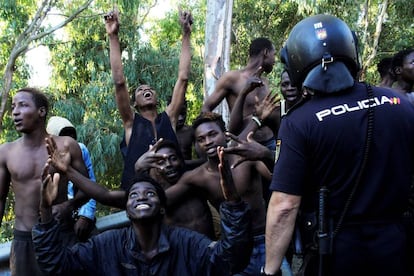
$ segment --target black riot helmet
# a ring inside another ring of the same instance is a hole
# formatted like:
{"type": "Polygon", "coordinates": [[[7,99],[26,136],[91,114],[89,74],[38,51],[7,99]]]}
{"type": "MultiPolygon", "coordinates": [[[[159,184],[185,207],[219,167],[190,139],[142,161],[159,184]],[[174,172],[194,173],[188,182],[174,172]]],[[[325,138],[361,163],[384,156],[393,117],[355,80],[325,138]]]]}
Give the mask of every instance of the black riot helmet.
{"type": "Polygon", "coordinates": [[[281,52],[281,61],[285,64],[293,86],[301,87],[304,86],[323,93],[330,93],[339,91],[352,86],[359,70],[359,66],[356,36],[350,29],[347,24],[335,16],[321,14],[306,18],[295,25],[290,33],[285,45],[281,52]]]}

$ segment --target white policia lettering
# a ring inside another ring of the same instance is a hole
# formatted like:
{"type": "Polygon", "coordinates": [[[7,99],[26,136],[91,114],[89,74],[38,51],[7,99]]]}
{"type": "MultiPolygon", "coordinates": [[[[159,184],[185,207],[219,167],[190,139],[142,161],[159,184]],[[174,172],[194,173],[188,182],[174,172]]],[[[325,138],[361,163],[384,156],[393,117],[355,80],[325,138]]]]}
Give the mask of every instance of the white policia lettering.
{"type": "Polygon", "coordinates": [[[343,104],[331,107],[333,108],[324,109],[316,113],[315,114],[319,121],[323,121],[326,116],[332,115],[337,116],[343,114],[347,112],[352,112],[369,108],[371,106],[373,107],[383,105],[388,103],[392,105],[400,103],[400,98],[393,97],[389,98],[385,96],[381,96],[381,98],[377,97],[372,98],[359,101],[357,101],[355,106],[351,106],[348,104],[343,104]]]}

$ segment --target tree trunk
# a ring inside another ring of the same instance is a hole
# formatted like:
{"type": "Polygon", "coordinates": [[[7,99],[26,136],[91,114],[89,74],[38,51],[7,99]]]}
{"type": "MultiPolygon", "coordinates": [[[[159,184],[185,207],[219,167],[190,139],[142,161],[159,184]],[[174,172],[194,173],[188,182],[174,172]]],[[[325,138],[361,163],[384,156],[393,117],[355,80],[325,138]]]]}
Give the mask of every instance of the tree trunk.
{"type": "MultiPolygon", "coordinates": [[[[232,16],[233,0],[207,0],[207,10],[205,36],[205,59],[204,72],[204,97],[207,97],[213,93],[217,79],[221,77],[223,73],[229,70],[230,58],[231,28],[231,20],[232,16]]],[[[222,114],[224,120],[227,124],[230,116],[228,107],[226,102],[222,100],[222,103],[213,110],[216,112],[222,114]]]]}
{"type": "Polygon", "coordinates": [[[373,40],[371,48],[371,51],[363,65],[361,75],[361,79],[365,79],[366,72],[367,68],[369,68],[377,53],[377,50],[380,36],[381,36],[382,29],[382,25],[385,19],[386,14],[388,6],[388,0],[386,0],[380,5],[379,9],[379,13],[377,17],[376,25],[376,29],[374,34],[373,36],[373,40]]]}

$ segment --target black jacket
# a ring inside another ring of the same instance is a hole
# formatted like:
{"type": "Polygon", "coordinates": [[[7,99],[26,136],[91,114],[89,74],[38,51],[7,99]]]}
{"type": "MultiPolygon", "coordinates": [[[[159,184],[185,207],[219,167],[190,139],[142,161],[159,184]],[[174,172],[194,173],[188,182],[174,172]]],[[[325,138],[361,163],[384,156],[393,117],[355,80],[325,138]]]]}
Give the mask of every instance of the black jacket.
{"type": "Polygon", "coordinates": [[[220,210],[221,216],[222,238],[216,242],[197,232],[182,228],[163,225],[159,240],[159,251],[156,256],[149,261],[141,254],[135,233],[132,227],[110,230],[93,237],[84,243],[79,243],[71,247],[65,247],[59,237],[60,231],[56,222],[35,225],[32,232],[35,250],[40,268],[45,272],[54,275],[73,275],[77,272],[83,271],[93,275],[177,275],[181,276],[190,275],[229,275],[244,268],[248,264],[252,247],[249,208],[247,204],[243,202],[236,204],[222,203],[220,210]]]}

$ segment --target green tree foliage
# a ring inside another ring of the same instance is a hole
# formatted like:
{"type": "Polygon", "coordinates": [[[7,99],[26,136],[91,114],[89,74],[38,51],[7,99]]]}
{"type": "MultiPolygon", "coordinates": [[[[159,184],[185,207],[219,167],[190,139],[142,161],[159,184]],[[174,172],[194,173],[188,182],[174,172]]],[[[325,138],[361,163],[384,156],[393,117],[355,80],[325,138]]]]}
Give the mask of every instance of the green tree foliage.
{"type": "MultiPolygon", "coordinates": [[[[0,1],[0,68],[3,74],[0,83],[0,143],[2,143],[16,139],[19,134],[14,130],[14,126],[10,116],[3,116],[9,114],[10,98],[10,90],[15,90],[27,86],[27,81],[29,77],[28,68],[24,60],[20,58],[29,50],[33,43],[39,43],[44,40],[47,40],[47,36],[68,23],[78,14],[88,6],[92,0],[84,1],[72,1],[69,5],[73,4],[74,12],[56,26],[50,27],[44,27],[42,24],[56,1],[50,0],[37,1],[29,0],[24,0],[16,1],[10,0],[0,1]]],[[[11,188],[0,232],[1,242],[10,237],[14,216],[13,208],[14,204],[14,199],[11,188]]]]}
{"type": "MultiPolygon", "coordinates": [[[[276,49],[280,49],[287,37],[292,27],[304,17],[321,13],[327,13],[337,16],[346,22],[358,35],[360,42],[360,51],[363,68],[363,79],[373,83],[378,83],[379,77],[376,71],[376,65],[380,59],[386,56],[391,56],[400,50],[405,48],[414,47],[413,24],[412,20],[414,13],[411,0],[394,1],[342,0],[292,0],[288,1],[280,0],[272,0],[268,1],[260,0],[253,1],[247,0],[235,0],[233,12],[233,32],[234,36],[232,45],[231,62],[232,68],[240,68],[246,63],[248,46],[252,39],[261,36],[268,37],[274,42],[276,49]],[[386,5],[386,11],[384,19],[380,23],[381,28],[379,33],[376,33],[377,24],[380,19],[380,11],[386,5]],[[376,46],[375,39],[379,39],[376,46]]],[[[277,67],[271,75],[271,80],[277,79],[281,68],[277,67]]]]}
{"type": "MultiPolygon", "coordinates": [[[[147,30],[147,34],[149,38],[150,47],[157,50],[156,54],[164,57],[164,60],[160,60],[158,65],[154,64],[157,67],[168,66],[170,72],[168,81],[163,74],[154,74],[161,77],[160,83],[170,82],[164,87],[168,87],[167,94],[167,98],[170,96],[174,86],[178,72],[178,64],[181,45],[181,38],[182,32],[181,27],[178,22],[178,9],[191,11],[194,20],[193,22],[191,39],[192,51],[190,82],[186,94],[186,98],[188,105],[188,112],[187,123],[191,124],[192,120],[197,116],[201,109],[203,98],[203,73],[204,67],[203,60],[204,50],[203,52],[204,40],[204,26],[206,10],[206,3],[203,1],[193,1],[189,3],[184,3],[167,13],[164,18],[153,22],[154,26],[147,30]]],[[[162,98],[162,106],[164,109],[166,102],[166,98],[162,98]]]]}
{"type": "MultiPolygon", "coordinates": [[[[259,37],[265,37],[271,40],[274,44],[277,52],[281,49],[291,29],[298,22],[305,16],[299,13],[298,8],[299,5],[292,1],[276,0],[270,0],[245,1],[235,0],[233,11],[232,33],[233,33],[231,49],[231,68],[238,69],[244,67],[248,59],[248,51],[251,41],[259,37]]],[[[276,67],[269,76],[271,86],[273,90],[278,86],[280,74],[282,67],[280,64],[276,64],[276,67]]]]}

